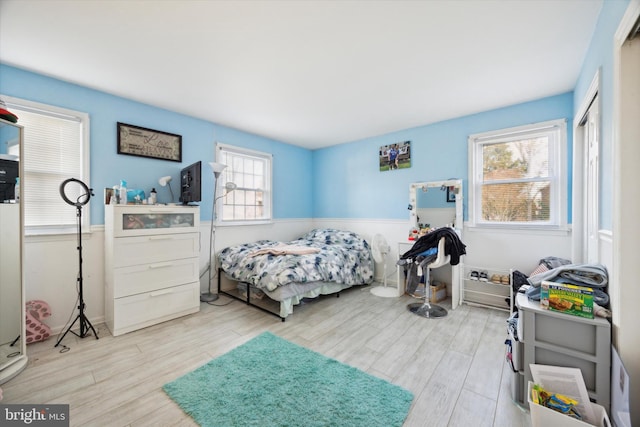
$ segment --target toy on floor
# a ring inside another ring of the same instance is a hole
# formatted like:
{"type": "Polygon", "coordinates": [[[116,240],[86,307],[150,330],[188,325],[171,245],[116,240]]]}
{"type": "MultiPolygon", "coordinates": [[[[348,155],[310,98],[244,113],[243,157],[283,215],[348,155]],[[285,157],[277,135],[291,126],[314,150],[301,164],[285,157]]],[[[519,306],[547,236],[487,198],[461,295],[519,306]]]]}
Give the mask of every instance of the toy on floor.
{"type": "Polygon", "coordinates": [[[49,306],[46,302],[39,300],[31,300],[26,303],[26,343],[28,344],[40,341],[43,341],[51,335],[51,331],[50,327],[42,322],[41,319],[51,316],[51,311],[49,306]]]}

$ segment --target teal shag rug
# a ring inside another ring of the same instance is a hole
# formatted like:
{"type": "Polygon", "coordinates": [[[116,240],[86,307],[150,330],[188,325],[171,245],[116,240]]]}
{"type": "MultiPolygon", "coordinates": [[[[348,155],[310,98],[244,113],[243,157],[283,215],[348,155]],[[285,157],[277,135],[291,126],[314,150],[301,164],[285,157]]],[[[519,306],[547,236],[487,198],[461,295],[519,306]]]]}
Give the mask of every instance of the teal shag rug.
{"type": "Polygon", "coordinates": [[[270,333],[266,332],[172,382],[165,384],[163,389],[177,404],[201,426],[262,426],[279,426],[381,427],[402,426],[414,398],[412,393],[400,387],[290,342],[270,333]]]}

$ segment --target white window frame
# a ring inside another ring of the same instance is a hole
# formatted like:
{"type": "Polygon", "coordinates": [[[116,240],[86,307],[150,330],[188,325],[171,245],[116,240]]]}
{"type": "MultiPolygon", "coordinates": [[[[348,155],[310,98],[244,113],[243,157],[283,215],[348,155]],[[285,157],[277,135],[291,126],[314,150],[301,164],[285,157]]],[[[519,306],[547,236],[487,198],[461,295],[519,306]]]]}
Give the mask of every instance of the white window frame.
{"type": "MultiPolygon", "coordinates": [[[[236,219],[230,220],[225,220],[222,214],[225,198],[220,199],[222,202],[217,203],[215,207],[216,213],[216,217],[215,221],[216,225],[248,225],[267,224],[271,223],[273,219],[272,200],[273,191],[272,186],[272,169],[273,161],[272,154],[240,147],[217,142],[215,145],[215,158],[217,163],[225,163],[223,159],[223,152],[231,153],[238,155],[262,159],[266,164],[264,181],[266,187],[262,189],[264,193],[263,208],[265,213],[265,217],[260,219],[252,219],[240,220],[236,219]]],[[[218,191],[223,191],[227,182],[233,182],[233,172],[232,165],[228,165],[223,171],[218,182],[214,184],[218,186],[218,191]]]]}
{"type": "MultiPolygon", "coordinates": [[[[75,178],[80,180],[91,188],[90,181],[90,119],[88,113],[76,111],[55,106],[22,99],[0,94],[0,97],[5,103],[10,110],[13,109],[19,117],[20,115],[19,110],[25,110],[34,113],[71,120],[78,121],[81,125],[80,158],[80,176],[75,178]]],[[[54,223],[43,226],[31,226],[25,225],[25,235],[29,236],[44,235],[54,235],[73,234],[77,232],[77,224],[72,225],[52,224],[54,223]]],[[[90,203],[86,203],[82,209],[82,233],[91,233],[90,214],[90,203]]],[[[28,179],[27,174],[27,169],[25,166],[25,179],[28,179]]],[[[29,209],[28,203],[25,203],[25,209],[29,209]]],[[[24,186],[23,191],[27,191],[28,187],[24,186]]],[[[69,210],[76,209],[69,205],[69,210]]],[[[25,127],[25,136],[28,131],[25,127]]],[[[60,200],[64,203],[60,195],[60,200]]]]}
{"type": "Polygon", "coordinates": [[[567,218],[568,200],[567,177],[567,123],[566,119],[553,120],[470,135],[468,139],[469,179],[468,227],[475,228],[510,229],[533,230],[560,230],[564,231],[568,230],[567,218]],[[503,222],[485,221],[482,217],[483,153],[483,147],[487,145],[537,137],[538,136],[549,136],[549,156],[550,192],[550,221],[529,223],[523,222],[503,222]]]}

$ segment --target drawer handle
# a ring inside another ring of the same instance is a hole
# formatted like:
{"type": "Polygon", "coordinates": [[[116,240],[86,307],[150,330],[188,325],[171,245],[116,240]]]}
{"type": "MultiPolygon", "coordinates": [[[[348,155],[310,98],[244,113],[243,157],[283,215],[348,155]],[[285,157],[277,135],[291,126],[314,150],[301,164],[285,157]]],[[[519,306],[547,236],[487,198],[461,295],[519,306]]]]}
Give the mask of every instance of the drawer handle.
{"type": "Polygon", "coordinates": [[[163,296],[161,295],[169,294],[173,292],[171,289],[166,289],[168,290],[164,290],[153,292],[152,291],[149,295],[152,297],[163,296]]]}
{"type": "Polygon", "coordinates": [[[153,269],[170,267],[174,264],[170,262],[167,262],[163,263],[150,264],[148,269],[153,269]]]}
{"type": "Polygon", "coordinates": [[[151,236],[150,238],[149,236],[149,240],[170,240],[174,238],[171,236],[151,236]]]}

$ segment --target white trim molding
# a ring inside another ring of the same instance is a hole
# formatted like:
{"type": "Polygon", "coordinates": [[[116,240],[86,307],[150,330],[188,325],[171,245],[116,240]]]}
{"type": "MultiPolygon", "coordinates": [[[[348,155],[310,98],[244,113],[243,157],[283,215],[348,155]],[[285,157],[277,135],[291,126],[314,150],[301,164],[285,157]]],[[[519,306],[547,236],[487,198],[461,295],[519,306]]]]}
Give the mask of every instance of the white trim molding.
{"type": "MultiPolygon", "coordinates": [[[[573,179],[572,206],[572,220],[573,234],[572,255],[571,259],[575,262],[583,262],[586,258],[586,245],[585,241],[586,231],[586,201],[582,189],[584,189],[587,181],[587,164],[585,164],[584,128],[581,124],[583,118],[588,111],[594,99],[600,91],[601,83],[601,69],[598,68],[585,95],[582,99],[573,120],[573,166],[572,175],[573,179]]],[[[602,130],[601,114],[598,120],[600,121],[599,126],[602,130]]],[[[597,102],[601,103],[601,97],[598,97],[597,102]]]]}

